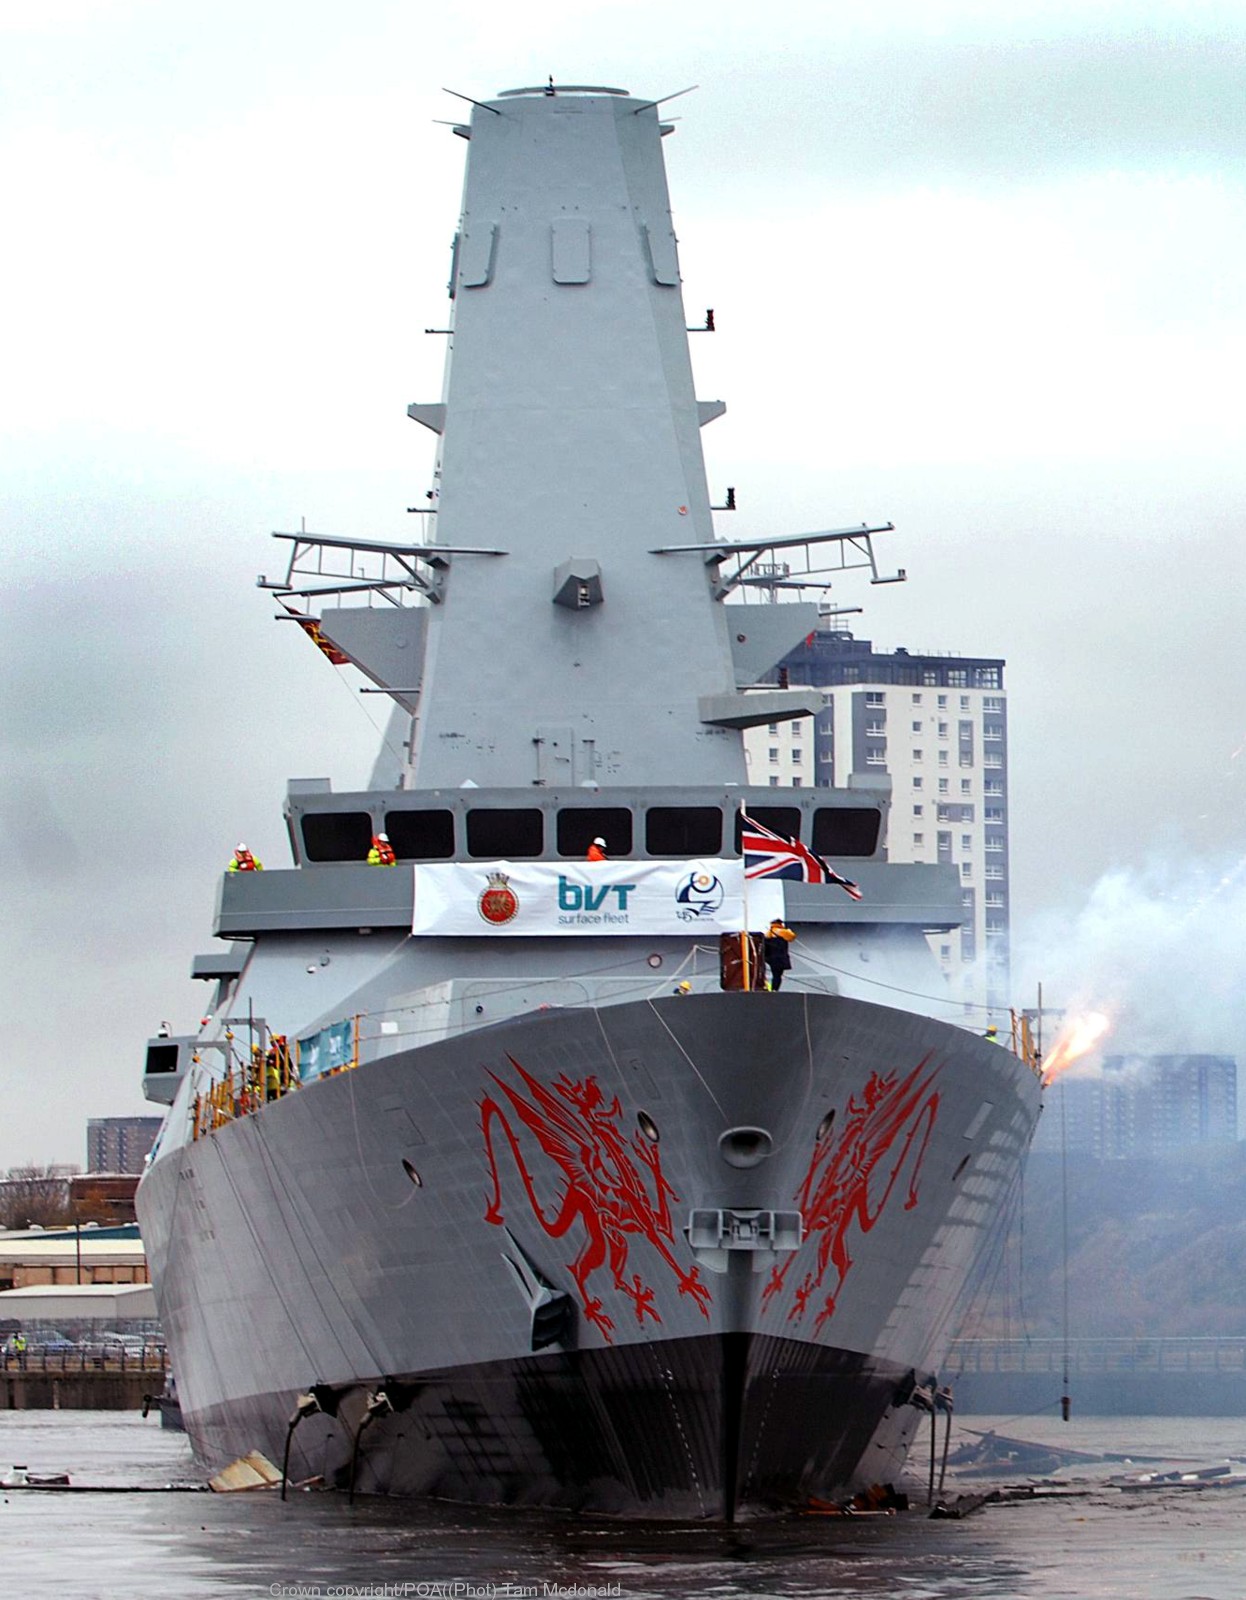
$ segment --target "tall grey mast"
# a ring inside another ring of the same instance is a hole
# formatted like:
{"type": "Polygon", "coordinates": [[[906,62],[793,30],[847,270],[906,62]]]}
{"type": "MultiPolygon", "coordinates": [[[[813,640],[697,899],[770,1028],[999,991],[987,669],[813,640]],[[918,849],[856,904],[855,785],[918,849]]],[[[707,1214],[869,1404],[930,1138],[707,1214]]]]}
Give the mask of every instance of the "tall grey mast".
{"type": "Polygon", "coordinates": [[[286,581],[260,584],[309,605],[363,592],[390,605],[327,607],[318,619],[323,635],[413,718],[401,787],[570,785],[737,784],[746,780],[741,728],[813,713],[820,705],[814,692],[777,690],[743,696],[817,622],[814,604],[756,605],[732,616],[722,602],[753,589],[824,595],[833,573],[868,566],[874,583],[899,580],[879,576],[869,537],[891,523],[738,541],[716,539],[698,430],[726,406],[695,399],[677,257],[661,152],[657,106],[612,88],[512,90],[473,105],[464,205],[452,259],[450,344],[442,401],[408,406],[409,415],[441,436],[436,483],[419,541],[405,546],[307,534],[277,534],[294,546],[286,581]],[[328,582],[333,561],[345,561],[345,575],[328,582]],[[413,591],[427,603],[399,606],[413,591]]]}
{"type": "Polygon", "coordinates": [[[562,750],[560,781],[668,782],[674,769],[686,783],[744,780],[739,733],[700,722],[697,699],[734,688],[724,610],[712,602],[710,571],[695,555],[652,555],[658,544],[712,541],[713,533],[656,107],[618,92],[520,90],[473,110],[461,226],[452,261],[453,335],[446,376],[440,470],[435,540],[453,547],[501,547],[504,557],[456,557],[440,604],[431,608],[414,751],[415,780],[422,786],[523,785],[538,780],[538,740],[562,750]]]}

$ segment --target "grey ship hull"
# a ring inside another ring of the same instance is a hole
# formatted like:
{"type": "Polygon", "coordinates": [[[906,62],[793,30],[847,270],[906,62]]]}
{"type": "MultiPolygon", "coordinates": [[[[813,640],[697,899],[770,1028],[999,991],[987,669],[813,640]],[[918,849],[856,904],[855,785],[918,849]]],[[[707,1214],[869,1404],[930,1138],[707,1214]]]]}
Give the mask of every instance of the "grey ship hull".
{"type": "Polygon", "coordinates": [[[854,1000],[813,994],[720,993],[540,1014],[388,1057],[314,1085],[156,1160],[140,1187],[139,1210],[193,1445],[213,1471],[254,1447],[280,1462],[298,1393],[324,1384],[339,1412],[303,1421],[291,1438],[291,1476],[381,1492],[662,1517],[732,1518],[760,1514],[897,1476],[924,1415],[910,1401],[914,1385],[934,1377],[953,1330],[950,1320],[1005,1202],[1038,1113],[1038,1080],[1013,1054],[938,1022],[854,1000]],[[800,1212],[804,1239],[749,1239],[749,1219],[779,1219],[800,1212]],[[712,1218],[744,1220],[730,1249],[707,1246],[705,1227],[712,1218]],[[554,1340],[534,1351],[537,1305],[554,1340]],[[379,1387],[395,1410],[364,1412],[379,1387]]]}

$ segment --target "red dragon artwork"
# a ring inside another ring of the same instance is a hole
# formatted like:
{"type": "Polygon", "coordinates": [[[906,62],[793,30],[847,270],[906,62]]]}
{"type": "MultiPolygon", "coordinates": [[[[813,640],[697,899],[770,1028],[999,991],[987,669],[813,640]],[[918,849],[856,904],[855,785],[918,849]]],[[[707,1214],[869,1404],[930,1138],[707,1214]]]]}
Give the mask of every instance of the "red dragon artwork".
{"type": "MultiPolygon", "coordinates": [[[[932,1088],[939,1071],[928,1054],[901,1082],[897,1071],[886,1076],[873,1072],[859,1098],[851,1095],[842,1124],[828,1126],[816,1141],[809,1168],[795,1197],[802,1210],[806,1235],[817,1235],[816,1259],[796,1287],[788,1321],[801,1320],[832,1267],[836,1275],[833,1287],[825,1294],[814,1325],[819,1334],[835,1312],[837,1300],[853,1262],[848,1233],[854,1220],[862,1233],[869,1233],[883,1212],[918,1136],[920,1141],[909,1179],[905,1210],[916,1207],[918,1175],[938,1112],[940,1094],[932,1088]]],[[[771,1273],[762,1297],[763,1311],[782,1288],[797,1255],[793,1254],[771,1273]]]]}
{"type": "Polygon", "coordinates": [[[584,1315],[611,1344],[614,1324],[590,1289],[589,1278],[607,1262],[615,1288],[630,1299],[639,1325],[648,1317],[660,1323],[653,1290],[637,1271],[628,1276],[629,1236],[644,1235],[676,1277],[680,1295],[689,1295],[706,1318],[711,1297],[695,1266],[687,1272],[675,1257],[670,1202],[679,1199],[663,1175],[656,1141],[635,1135],[628,1139],[618,1125],[623,1110],[617,1097],[608,1103],[594,1076],[575,1081],[563,1074],[548,1088],[508,1055],[508,1060],[530,1091],[531,1099],[490,1071],[514,1116],[558,1170],[559,1199],[552,1216],[543,1211],[520,1141],[505,1106],[487,1094],[480,1102],[481,1126],[493,1184],[484,1219],[499,1226],[504,1222],[500,1179],[493,1141],[494,1123],[501,1125],[534,1215],[548,1236],[562,1239],[578,1221],[586,1231],[584,1241],[569,1268],[577,1284],[584,1315]],[[652,1177],[653,1199],[647,1182],[652,1177]]]}

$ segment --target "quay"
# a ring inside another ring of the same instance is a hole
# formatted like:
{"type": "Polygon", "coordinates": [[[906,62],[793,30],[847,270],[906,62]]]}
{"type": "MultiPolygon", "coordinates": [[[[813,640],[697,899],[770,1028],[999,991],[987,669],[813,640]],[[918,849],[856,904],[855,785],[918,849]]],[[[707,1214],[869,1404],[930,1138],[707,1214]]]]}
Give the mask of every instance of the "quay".
{"type": "Polygon", "coordinates": [[[1058,1411],[1062,1394],[1069,1393],[1075,1411],[1085,1415],[1246,1416],[1246,1335],[1214,1337],[1099,1338],[1063,1339],[968,1339],[955,1341],[940,1379],[952,1388],[957,1413],[1000,1415],[1058,1411]],[[1063,1384],[1067,1361],[1068,1385],[1063,1384]]]}
{"type": "Polygon", "coordinates": [[[0,1410],[57,1410],[61,1409],[140,1410],[148,1396],[157,1396],[164,1386],[168,1370],[167,1353],[161,1348],[130,1355],[123,1351],[97,1356],[87,1351],[36,1351],[0,1356],[0,1410]]]}

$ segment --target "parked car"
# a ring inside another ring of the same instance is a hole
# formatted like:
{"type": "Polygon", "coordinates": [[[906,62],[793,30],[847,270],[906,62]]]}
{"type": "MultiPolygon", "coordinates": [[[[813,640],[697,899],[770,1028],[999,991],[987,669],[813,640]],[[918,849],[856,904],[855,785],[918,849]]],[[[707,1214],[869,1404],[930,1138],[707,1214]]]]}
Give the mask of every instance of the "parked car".
{"type": "Polygon", "coordinates": [[[154,1348],[143,1335],[106,1330],[85,1341],[91,1353],[100,1355],[107,1359],[117,1360],[123,1356],[128,1361],[139,1361],[154,1348]]]}

